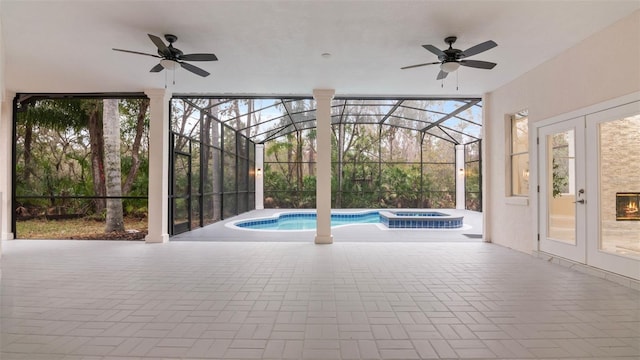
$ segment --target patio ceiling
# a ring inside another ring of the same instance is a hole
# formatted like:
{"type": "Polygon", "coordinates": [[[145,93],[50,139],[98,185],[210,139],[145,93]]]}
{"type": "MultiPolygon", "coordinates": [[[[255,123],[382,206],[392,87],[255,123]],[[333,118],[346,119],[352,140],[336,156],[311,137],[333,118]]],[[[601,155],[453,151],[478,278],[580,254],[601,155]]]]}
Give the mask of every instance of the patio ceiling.
{"type": "Polygon", "coordinates": [[[338,96],[361,97],[401,96],[416,97],[478,97],[496,90],[640,8],[640,2],[631,0],[517,1],[462,0],[458,1],[436,0],[335,1],[251,0],[242,1],[146,0],[0,0],[1,59],[4,64],[4,86],[9,93],[91,93],[136,92],[168,86],[173,94],[264,96],[311,96],[313,89],[335,89],[338,96]],[[458,69],[459,80],[452,76],[437,82],[438,65],[402,70],[404,66],[435,61],[436,56],[423,48],[424,43],[445,49],[444,37],[458,35],[455,47],[463,50],[487,40],[494,40],[499,46],[472,58],[498,63],[492,71],[464,68],[458,69]],[[156,49],[146,34],[179,36],[175,46],[187,53],[214,52],[220,61],[194,63],[212,74],[204,79],[181,69],[173,73],[148,71],[159,62],[153,57],[115,52],[112,47],[154,54],[156,49]]]}
{"type": "MultiPolygon", "coordinates": [[[[331,120],[333,125],[344,124],[363,124],[399,127],[420,132],[456,144],[465,144],[481,139],[482,123],[482,104],[479,98],[444,99],[408,98],[335,98],[332,103],[332,111],[331,120]]],[[[255,143],[265,143],[294,132],[314,129],[316,125],[316,116],[315,101],[310,98],[217,98],[204,102],[200,98],[186,97],[176,97],[197,108],[223,123],[246,135],[255,143]]]]}

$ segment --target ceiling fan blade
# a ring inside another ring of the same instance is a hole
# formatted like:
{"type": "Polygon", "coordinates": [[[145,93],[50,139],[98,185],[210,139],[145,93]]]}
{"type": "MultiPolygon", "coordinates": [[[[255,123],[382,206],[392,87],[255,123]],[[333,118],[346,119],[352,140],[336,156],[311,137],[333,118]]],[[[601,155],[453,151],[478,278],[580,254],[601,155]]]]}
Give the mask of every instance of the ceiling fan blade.
{"type": "Polygon", "coordinates": [[[197,75],[204,77],[205,77],[211,74],[210,73],[196,66],[192,65],[188,63],[180,62],[180,65],[185,69],[197,75]]]}
{"type": "Polygon", "coordinates": [[[484,42],[474,46],[462,52],[463,57],[469,57],[483,52],[493,48],[497,46],[497,45],[494,41],[490,40],[485,42],[484,42]]]}
{"type": "Polygon", "coordinates": [[[417,65],[406,66],[401,68],[402,70],[407,69],[418,67],[429,65],[440,64],[440,62],[429,62],[431,63],[415,64],[417,65]]]}
{"type": "Polygon", "coordinates": [[[199,53],[195,54],[187,54],[179,56],[180,61],[181,60],[188,61],[217,61],[218,59],[215,54],[199,53]]]}
{"type": "Polygon", "coordinates": [[[150,71],[151,72],[159,72],[163,70],[165,68],[161,65],[163,64],[158,63],[160,64],[155,65],[150,71]]]}
{"type": "Polygon", "coordinates": [[[169,56],[171,53],[169,49],[162,40],[158,37],[154,35],[150,34],[148,34],[148,35],[151,40],[162,54],[165,54],[165,56],[169,56]]]}
{"type": "Polygon", "coordinates": [[[431,52],[439,57],[444,56],[442,57],[446,57],[446,55],[443,51],[432,45],[422,45],[425,49],[431,52]]]}
{"type": "Polygon", "coordinates": [[[495,63],[483,61],[471,60],[462,60],[458,62],[460,63],[460,65],[474,68],[485,69],[490,69],[494,68],[497,64],[495,63]]]}
{"type": "Polygon", "coordinates": [[[447,77],[448,73],[441,70],[440,71],[438,74],[436,79],[439,80],[441,80],[447,77]]]}
{"type": "Polygon", "coordinates": [[[120,49],[114,48],[111,50],[118,51],[128,53],[136,54],[141,55],[150,56],[158,58],[162,58],[160,56],[152,54],[144,53],[135,51],[120,49]]]}

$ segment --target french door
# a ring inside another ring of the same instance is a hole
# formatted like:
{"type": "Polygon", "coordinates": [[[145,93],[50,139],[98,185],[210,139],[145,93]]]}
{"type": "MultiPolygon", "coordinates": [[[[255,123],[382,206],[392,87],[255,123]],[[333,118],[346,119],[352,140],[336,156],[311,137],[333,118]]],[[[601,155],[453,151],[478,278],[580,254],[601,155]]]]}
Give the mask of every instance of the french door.
{"type": "Polygon", "coordinates": [[[586,116],[587,144],[586,153],[589,160],[586,170],[590,188],[594,189],[587,211],[587,264],[640,280],[640,126],[640,101],[629,104],[586,116]]]}
{"type": "Polygon", "coordinates": [[[582,263],[586,263],[586,208],[587,202],[586,195],[584,138],[585,139],[584,117],[581,117],[539,128],[539,176],[540,195],[539,218],[540,250],[582,263]]]}
{"type": "Polygon", "coordinates": [[[624,105],[538,128],[539,210],[539,250],[550,254],[640,280],[640,183],[640,101],[624,105]]]}

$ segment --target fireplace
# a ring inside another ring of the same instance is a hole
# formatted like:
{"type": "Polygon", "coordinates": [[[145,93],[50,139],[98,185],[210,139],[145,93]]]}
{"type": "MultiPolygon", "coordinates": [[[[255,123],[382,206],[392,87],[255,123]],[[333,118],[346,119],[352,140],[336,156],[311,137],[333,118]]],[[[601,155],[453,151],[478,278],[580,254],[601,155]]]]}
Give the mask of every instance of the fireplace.
{"type": "Polygon", "coordinates": [[[640,221],[640,193],[624,192],[626,193],[616,193],[616,220],[620,221],[623,220],[640,221]]]}

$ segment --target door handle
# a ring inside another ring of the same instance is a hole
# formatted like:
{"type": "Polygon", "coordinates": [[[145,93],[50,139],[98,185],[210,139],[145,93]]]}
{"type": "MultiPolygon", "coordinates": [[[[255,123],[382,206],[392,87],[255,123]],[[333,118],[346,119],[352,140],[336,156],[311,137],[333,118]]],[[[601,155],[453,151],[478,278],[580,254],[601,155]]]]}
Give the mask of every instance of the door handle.
{"type": "Polygon", "coordinates": [[[585,204],[585,200],[583,199],[579,199],[581,200],[574,201],[573,203],[585,204]]]}

